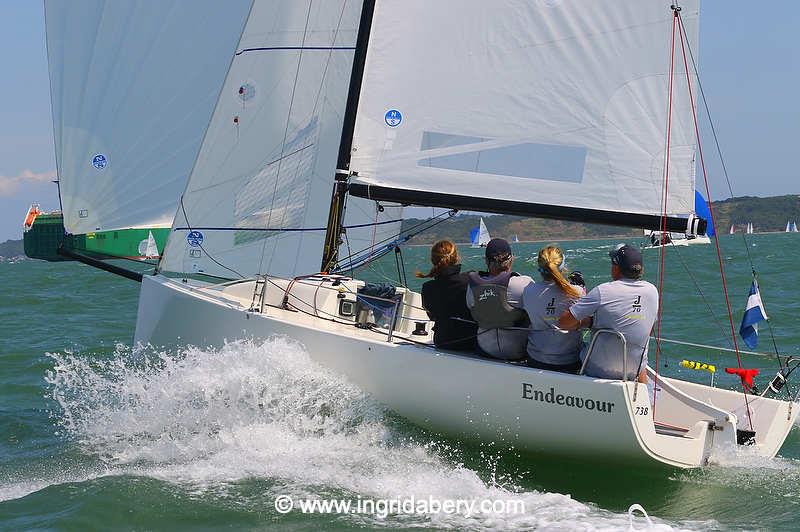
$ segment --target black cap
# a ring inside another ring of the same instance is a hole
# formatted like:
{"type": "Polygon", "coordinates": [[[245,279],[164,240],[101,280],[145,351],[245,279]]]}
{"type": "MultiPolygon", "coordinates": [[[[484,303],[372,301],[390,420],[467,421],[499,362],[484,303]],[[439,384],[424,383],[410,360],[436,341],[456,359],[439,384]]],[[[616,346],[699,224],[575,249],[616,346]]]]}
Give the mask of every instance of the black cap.
{"type": "Polygon", "coordinates": [[[511,247],[507,241],[501,238],[494,238],[487,243],[485,253],[486,260],[495,260],[502,258],[510,257],[512,253],[511,247]]]}
{"type": "Polygon", "coordinates": [[[618,244],[609,254],[612,263],[620,267],[623,271],[628,272],[634,271],[635,267],[642,265],[642,254],[638,248],[625,244],[618,244]]]}

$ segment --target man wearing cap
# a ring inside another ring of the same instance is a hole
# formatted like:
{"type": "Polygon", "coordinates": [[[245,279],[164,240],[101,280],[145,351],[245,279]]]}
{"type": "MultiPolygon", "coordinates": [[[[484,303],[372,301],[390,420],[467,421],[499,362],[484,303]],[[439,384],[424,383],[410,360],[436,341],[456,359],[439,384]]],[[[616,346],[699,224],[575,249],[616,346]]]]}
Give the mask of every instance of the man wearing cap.
{"type": "MultiPolygon", "coordinates": [[[[597,286],[562,314],[559,319],[559,327],[566,330],[573,330],[583,326],[591,326],[594,335],[598,329],[609,329],[620,332],[625,338],[627,348],[626,367],[628,380],[638,378],[644,382],[644,370],[647,365],[647,354],[649,337],[658,312],[658,291],[654,285],[641,279],[644,272],[641,252],[633,246],[621,244],[610,252],[612,281],[597,286]]],[[[618,337],[608,334],[601,334],[597,338],[585,370],[585,374],[602,378],[621,379],[623,374],[622,346],[618,337]]],[[[587,347],[580,355],[581,361],[585,360],[587,347]]]]}
{"type": "Polygon", "coordinates": [[[478,345],[485,354],[495,358],[507,360],[518,360],[526,357],[527,331],[528,322],[526,313],[522,308],[522,297],[524,289],[534,281],[528,276],[520,275],[511,271],[514,259],[510,245],[505,239],[494,238],[487,244],[485,254],[488,272],[470,272],[466,296],[466,301],[473,318],[478,324],[478,345]]]}

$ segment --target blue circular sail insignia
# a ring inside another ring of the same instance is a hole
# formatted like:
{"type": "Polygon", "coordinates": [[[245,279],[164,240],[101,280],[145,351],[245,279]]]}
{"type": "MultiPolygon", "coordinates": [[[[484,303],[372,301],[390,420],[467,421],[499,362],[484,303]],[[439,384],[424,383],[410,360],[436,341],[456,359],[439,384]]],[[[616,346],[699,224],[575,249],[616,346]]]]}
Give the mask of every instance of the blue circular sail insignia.
{"type": "Polygon", "coordinates": [[[102,152],[94,155],[91,162],[92,166],[98,170],[102,170],[108,165],[108,160],[106,156],[102,152]]]}
{"type": "Polygon", "coordinates": [[[204,238],[203,234],[199,231],[190,231],[187,235],[187,241],[189,245],[193,247],[197,247],[201,246],[202,242],[203,242],[204,238]]]}
{"type": "Polygon", "coordinates": [[[391,109],[385,113],[385,122],[388,126],[393,127],[397,127],[402,121],[402,114],[397,109],[391,109]]]}

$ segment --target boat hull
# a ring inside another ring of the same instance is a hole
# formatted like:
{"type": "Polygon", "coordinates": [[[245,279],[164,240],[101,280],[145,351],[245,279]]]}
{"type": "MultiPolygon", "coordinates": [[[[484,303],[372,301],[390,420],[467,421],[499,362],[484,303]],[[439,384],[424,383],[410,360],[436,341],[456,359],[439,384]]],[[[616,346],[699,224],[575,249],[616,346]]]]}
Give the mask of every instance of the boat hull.
{"type": "Polygon", "coordinates": [[[735,445],[735,415],[688,398],[677,409],[695,408],[698,413],[691,426],[692,439],[663,436],[655,433],[646,386],[546,371],[473,356],[444,352],[396,338],[389,342],[384,334],[269,306],[262,313],[249,311],[244,301],[237,302],[191,284],[154,275],[143,278],[135,341],[160,346],[190,345],[215,346],[237,339],[262,339],[277,335],[293,338],[304,346],[313,360],[339,374],[400,415],[425,428],[464,439],[490,442],[498,448],[584,458],[601,458],[606,461],[682,467],[703,466],[715,447],[735,445]]]}
{"type": "Polygon", "coordinates": [[[68,260],[74,260],[57,253],[62,247],[78,253],[86,253],[107,258],[125,258],[139,260],[150,258],[143,254],[142,242],[146,243],[148,236],[152,234],[158,250],[163,250],[170,231],[169,227],[129,228],[110,231],[99,231],[91,233],[74,235],[66,233],[61,213],[44,213],[37,216],[23,234],[24,252],[30,258],[54,262],[68,260]]]}

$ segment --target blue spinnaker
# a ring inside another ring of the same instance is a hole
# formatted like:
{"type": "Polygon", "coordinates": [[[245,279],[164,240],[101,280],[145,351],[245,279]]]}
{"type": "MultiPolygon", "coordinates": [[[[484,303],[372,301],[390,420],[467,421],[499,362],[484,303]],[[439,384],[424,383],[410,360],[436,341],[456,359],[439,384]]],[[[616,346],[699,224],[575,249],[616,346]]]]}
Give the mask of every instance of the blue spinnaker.
{"type": "Polygon", "coordinates": [[[706,233],[709,237],[713,237],[715,233],[711,217],[711,212],[705,199],[701,193],[696,190],[695,193],[695,211],[696,215],[707,220],[708,224],[706,233]]]}
{"type": "Polygon", "coordinates": [[[470,232],[470,240],[473,245],[477,245],[478,243],[478,239],[480,230],[479,226],[475,226],[470,232]]]}

